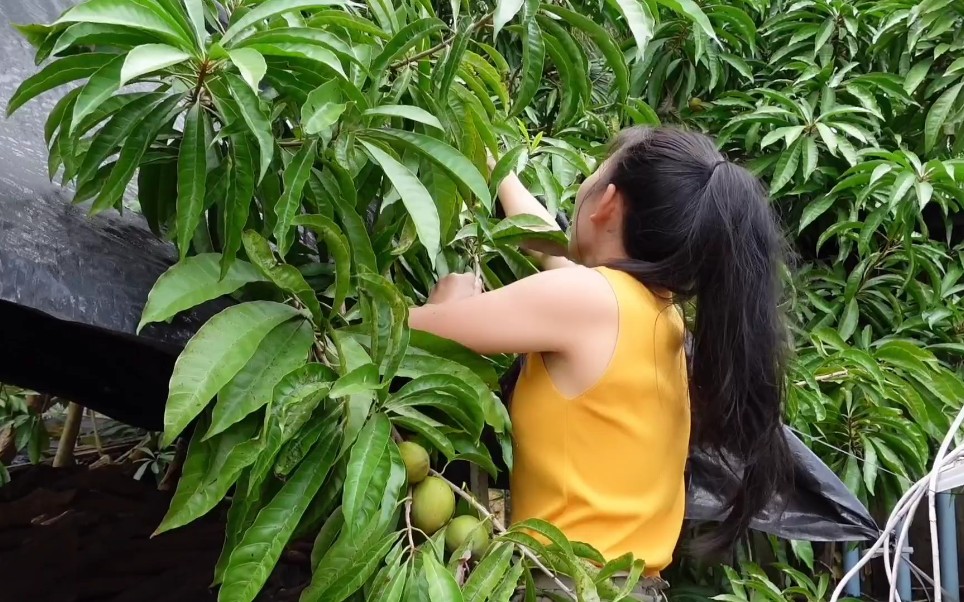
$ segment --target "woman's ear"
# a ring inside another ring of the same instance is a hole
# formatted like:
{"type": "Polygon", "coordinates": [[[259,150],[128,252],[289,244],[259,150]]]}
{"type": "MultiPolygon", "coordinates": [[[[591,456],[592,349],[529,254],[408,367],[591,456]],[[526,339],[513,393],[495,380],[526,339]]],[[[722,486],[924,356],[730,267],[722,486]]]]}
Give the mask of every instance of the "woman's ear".
{"type": "Polygon", "coordinates": [[[605,223],[618,216],[621,209],[621,196],[614,185],[610,182],[599,196],[593,206],[592,211],[589,217],[592,222],[598,225],[599,224],[605,223]]]}

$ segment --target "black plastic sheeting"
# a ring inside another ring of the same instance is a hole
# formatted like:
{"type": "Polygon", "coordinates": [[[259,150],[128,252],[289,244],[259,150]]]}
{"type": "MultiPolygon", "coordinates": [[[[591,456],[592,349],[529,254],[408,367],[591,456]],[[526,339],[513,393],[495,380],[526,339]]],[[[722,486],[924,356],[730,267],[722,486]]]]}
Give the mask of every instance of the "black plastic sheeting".
{"type": "MultiPolygon", "coordinates": [[[[159,275],[176,260],[172,246],[153,237],[142,218],[133,212],[103,214],[90,220],[82,207],[71,206],[69,192],[50,182],[46,170],[47,149],[42,137],[43,122],[61,92],[49,93],[20,109],[10,120],[0,120],[0,381],[50,393],[82,404],[121,421],[151,430],[160,430],[167,387],[177,353],[201,324],[230,301],[221,299],[175,320],[172,324],[147,327],[140,336],[134,332],[149,291],[159,275]]],[[[778,499],[752,523],[754,528],[791,539],[854,541],[877,537],[878,527],[861,504],[813,453],[787,431],[795,455],[796,487],[789,499],[778,499]]],[[[73,3],[68,0],[38,0],[19,2],[0,0],[0,53],[4,58],[4,71],[0,78],[0,106],[4,107],[18,83],[35,71],[32,48],[8,26],[12,23],[50,22],[73,3]]],[[[738,483],[737,477],[719,463],[698,454],[691,459],[687,517],[700,520],[720,520],[724,496],[738,483]]]]}

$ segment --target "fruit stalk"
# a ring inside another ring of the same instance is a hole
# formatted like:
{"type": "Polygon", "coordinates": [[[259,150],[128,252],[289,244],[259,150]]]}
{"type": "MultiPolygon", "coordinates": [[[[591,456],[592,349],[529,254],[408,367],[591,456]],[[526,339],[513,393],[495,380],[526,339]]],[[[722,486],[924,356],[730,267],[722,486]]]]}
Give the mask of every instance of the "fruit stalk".
{"type": "MultiPolygon", "coordinates": [[[[490,521],[495,529],[500,535],[507,532],[505,526],[486,508],[470,495],[466,493],[460,488],[433,469],[430,469],[429,474],[445,482],[452,490],[456,494],[464,499],[490,521]]],[[[573,600],[577,600],[576,596],[568,586],[567,586],[550,570],[527,548],[519,546],[521,553],[546,575],[568,596],[573,600]]]]}

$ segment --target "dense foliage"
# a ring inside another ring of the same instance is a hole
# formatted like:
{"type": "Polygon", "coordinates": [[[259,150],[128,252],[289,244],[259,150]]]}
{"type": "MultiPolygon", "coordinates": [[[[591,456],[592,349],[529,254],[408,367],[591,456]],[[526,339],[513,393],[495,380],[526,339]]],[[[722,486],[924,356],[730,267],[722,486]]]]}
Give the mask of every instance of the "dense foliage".
{"type": "Polygon", "coordinates": [[[510,426],[493,389],[506,358],[483,358],[404,326],[408,305],[422,301],[438,275],[478,269],[491,289],[535,271],[517,247],[524,237],[554,237],[525,216],[498,221],[493,208],[494,186],[514,168],[551,209],[569,209],[579,179],[592,171],[613,133],[630,124],[680,124],[714,133],[730,158],[745,162],[768,183],[799,255],[787,304],[797,349],[787,411],[789,422],[863,499],[885,506],[925,467],[931,446],[964,396],[960,370],[964,246],[956,219],[963,201],[964,7],[953,1],[614,0],[589,2],[371,0],[363,6],[344,0],[86,0],[51,24],[22,27],[45,66],[11,98],[8,112],[53,87],[84,79],[58,102],[47,123],[51,177],[60,170],[92,212],[122,208],[125,191],[136,177],[138,205],[154,232],[175,242],[182,260],[156,283],[141,325],[165,320],[208,299],[231,293],[242,302],[211,319],[183,351],[171,382],[164,437],[169,443],[195,425],[183,477],[161,530],[175,528],[209,511],[233,489],[226,544],[215,575],[225,601],[253,600],[290,538],[316,532],[314,580],[301,599],[505,600],[534,566],[512,552],[530,549],[550,568],[574,576],[579,599],[618,599],[606,576],[642,565],[620,558],[598,573],[583,560],[595,554],[544,524],[502,533],[477,565],[464,553],[442,554],[443,530],[425,543],[412,534],[398,437],[416,438],[434,451],[436,467],[460,457],[494,472],[493,459],[479,441],[483,430],[498,433],[508,463],[510,426]],[[487,148],[501,157],[491,176],[484,163],[487,148]]]}

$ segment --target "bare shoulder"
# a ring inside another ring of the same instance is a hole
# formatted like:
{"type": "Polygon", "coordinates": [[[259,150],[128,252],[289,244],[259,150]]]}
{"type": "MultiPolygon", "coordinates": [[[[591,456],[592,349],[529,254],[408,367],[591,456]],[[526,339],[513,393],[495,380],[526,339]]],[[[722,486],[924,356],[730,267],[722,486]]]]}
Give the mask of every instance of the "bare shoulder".
{"type": "Polygon", "coordinates": [[[528,292],[541,298],[542,302],[562,313],[581,315],[588,318],[595,316],[608,316],[617,311],[616,296],[608,280],[600,271],[582,266],[575,265],[569,268],[548,270],[529,277],[517,283],[524,286],[528,292]]]}

